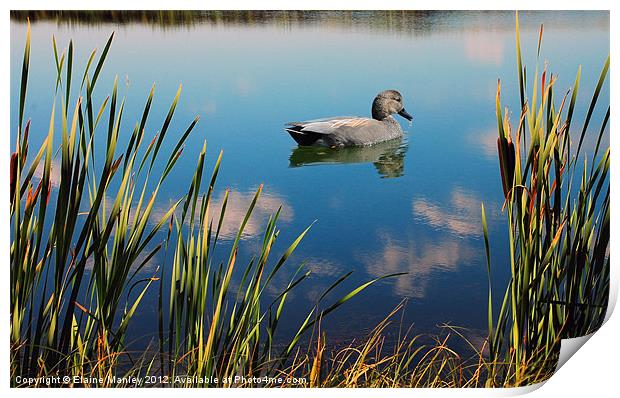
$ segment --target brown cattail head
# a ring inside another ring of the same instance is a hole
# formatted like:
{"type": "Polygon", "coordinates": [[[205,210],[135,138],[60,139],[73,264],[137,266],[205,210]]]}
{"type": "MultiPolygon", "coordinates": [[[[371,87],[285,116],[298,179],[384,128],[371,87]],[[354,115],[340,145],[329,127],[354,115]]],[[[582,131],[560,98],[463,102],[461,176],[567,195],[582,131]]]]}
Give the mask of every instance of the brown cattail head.
{"type": "Polygon", "coordinates": [[[17,152],[15,152],[11,154],[10,163],[10,199],[12,204],[15,192],[16,185],[17,165],[17,159],[18,155],[17,152]]]}
{"type": "Polygon", "coordinates": [[[508,195],[512,188],[514,179],[515,163],[515,150],[514,145],[508,134],[509,140],[502,137],[498,137],[497,142],[500,165],[500,170],[503,190],[505,198],[507,199],[508,195]]]}

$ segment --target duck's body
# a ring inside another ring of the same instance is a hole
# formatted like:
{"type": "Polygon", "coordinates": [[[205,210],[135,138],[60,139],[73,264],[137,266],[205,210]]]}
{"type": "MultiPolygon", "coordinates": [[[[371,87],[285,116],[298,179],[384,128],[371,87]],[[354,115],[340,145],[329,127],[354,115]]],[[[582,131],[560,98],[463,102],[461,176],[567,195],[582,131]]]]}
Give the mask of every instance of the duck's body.
{"type": "Polygon", "coordinates": [[[300,122],[292,122],[287,124],[285,129],[300,146],[323,146],[332,147],[365,146],[397,138],[403,136],[403,131],[400,125],[391,115],[397,113],[409,120],[413,119],[405,110],[401,102],[403,97],[396,90],[389,90],[379,93],[373,102],[372,111],[373,118],[355,117],[338,117],[300,122]]]}
{"type": "Polygon", "coordinates": [[[403,136],[403,131],[400,125],[391,115],[381,120],[377,120],[369,118],[357,117],[338,117],[301,122],[292,122],[286,125],[286,130],[299,145],[304,146],[325,146],[330,147],[363,146],[369,145],[397,138],[403,136]]]}

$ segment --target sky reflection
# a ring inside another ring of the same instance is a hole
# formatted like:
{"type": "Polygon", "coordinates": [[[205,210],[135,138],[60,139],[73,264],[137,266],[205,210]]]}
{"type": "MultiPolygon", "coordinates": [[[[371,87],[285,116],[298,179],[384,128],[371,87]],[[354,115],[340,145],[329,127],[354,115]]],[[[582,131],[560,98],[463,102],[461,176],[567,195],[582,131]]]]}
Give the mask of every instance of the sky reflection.
{"type": "MultiPolygon", "coordinates": [[[[170,14],[158,20],[141,12],[115,17],[109,13],[62,17],[43,11],[32,14],[31,76],[25,114],[31,121],[31,149],[39,146],[48,130],[56,76],[50,39],[54,35],[61,52],[73,38],[76,77],[82,72],[92,48],[102,48],[113,29],[117,34],[97,84],[95,103],[100,105],[119,75],[119,98],[126,99],[118,147],[127,142],[154,81],[157,86],[145,137],[153,137],[160,128],[180,82],[184,87],[162,151],[167,155],[194,116],[202,116],[175,167],[160,192],[153,216],[154,221],[186,193],[202,144],[207,141],[206,172],[208,176],[220,150],[225,151],[210,211],[216,225],[225,192],[229,188],[229,201],[221,234],[225,248],[234,237],[259,184],[266,186],[244,233],[237,261],[245,265],[256,254],[267,219],[281,206],[280,233],[273,252],[281,254],[304,229],[317,220],[269,292],[275,296],[286,286],[300,263],[313,273],[290,297],[286,328],[294,329],[326,287],[351,270],[353,275],[329,296],[336,299],[372,278],[397,271],[409,274],[374,285],[340,309],[339,319],[323,324],[330,333],[351,337],[385,316],[403,297],[411,298],[411,310],[403,321],[418,324],[426,332],[446,322],[481,330],[485,329],[487,279],[479,208],[484,201],[489,226],[495,283],[504,287],[509,271],[501,188],[496,151],[495,98],[498,78],[502,79],[502,103],[511,107],[514,126],[519,102],[514,49],[514,14],[510,12],[270,12],[170,14]],[[283,130],[285,122],[343,115],[369,116],[372,99],[380,90],[398,88],[415,122],[410,126],[402,123],[405,139],[373,147],[338,151],[298,148],[283,130]]],[[[541,62],[560,77],[555,92],[565,93],[573,83],[578,66],[582,65],[580,93],[591,93],[609,49],[609,12],[526,12],[520,15],[524,63],[534,66],[540,23],[545,23],[541,62]]],[[[24,15],[11,13],[11,131],[14,135],[17,118],[21,62],[25,33],[24,15]]],[[[105,114],[94,138],[98,146],[106,137],[105,114]]],[[[576,104],[575,115],[583,115],[590,100],[583,95],[576,104]]],[[[59,186],[59,159],[53,160],[52,186],[59,186]]],[[[145,296],[144,308],[156,308],[156,294],[145,296]]],[[[169,273],[169,263],[158,256],[152,263],[169,273]]],[[[592,151],[597,139],[587,137],[583,151],[592,151]]],[[[593,126],[602,119],[605,109],[593,113],[593,126]]],[[[600,101],[609,101],[609,90],[606,82],[600,101]]],[[[77,101],[79,85],[73,84],[72,103],[77,101]]],[[[584,120],[574,120],[577,132],[584,120]]],[[[226,249],[216,252],[225,259],[226,249]]],[[[610,141],[606,132],[602,145],[610,141]]],[[[37,169],[35,179],[43,177],[37,169]]]]}

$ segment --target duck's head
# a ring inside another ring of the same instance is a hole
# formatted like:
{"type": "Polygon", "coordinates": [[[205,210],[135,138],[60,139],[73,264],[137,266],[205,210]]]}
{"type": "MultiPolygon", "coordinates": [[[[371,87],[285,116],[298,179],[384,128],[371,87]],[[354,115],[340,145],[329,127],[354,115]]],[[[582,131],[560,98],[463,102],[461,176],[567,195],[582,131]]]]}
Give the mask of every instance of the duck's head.
{"type": "Polygon", "coordinates": [[[393,114],[398,114],[409,121],[410,121],[414,118],[406,111],[402,102],[402,96],[397,90],[386,90],[379,93],[375,98],[372,105],[372,118],[378,120],[382,120],[393,114]]]}

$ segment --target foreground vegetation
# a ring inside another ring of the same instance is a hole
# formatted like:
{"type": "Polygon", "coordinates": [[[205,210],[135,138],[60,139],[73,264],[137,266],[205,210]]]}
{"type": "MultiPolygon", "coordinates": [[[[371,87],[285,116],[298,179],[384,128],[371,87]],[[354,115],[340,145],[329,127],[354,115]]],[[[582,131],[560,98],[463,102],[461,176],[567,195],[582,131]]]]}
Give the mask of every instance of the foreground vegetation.
{"type": "Polygon", "coordinates": [[[341,349],[330,348],[329,337],[321,331],[321,320],[383,277],[371,280],[331,303],[324,303],[350,273],[334,281],[287,342],[275,339],[288,295],[309,276],[301,263],[285,289],[272,300],[264,292],[283,268],[309,229],[304,230],[274,262],[270,258],[279,232],[277,225],[279,210],[266,224],[259,253],[246,265],[236,263],[242,235],[263,188],[258,188],[224,260],[214,254],[226,219],[227,193],[217,215],[210,206],[222,157],[221,152],[209,177],[205,171],[206,144],[202,146],[186,195],[160,214],[153,211],[159,193],[181,155],[186,140],[198,122],[198,117],[168,146],[169,130],[181,91],[180,86],[157,135],[148,138],[145,129],[154,95],[152,88],[125,148],[118,145],[125,101],[117,99],[117,82],[101,104],[94,104],[95,88],[113,39],[113,34],[99,55],[93,51],[79,76],[73,69],[73,43],[60,53],[54,40],[53,45],[57,75],[56,91],[47,136],[35,155],[29,157],[29,121],[24,124],[30,57],[29,27],[24,53],[15,151],[11,157],[11,385],[26,386],[15,377],[71,376],[75,386],[129,386],[162,385],[186,386],[395,387],[468,387],[525,385],[545,380],[554,372],[560,338],[586,334],[600,326],[604,317],[609,287],[609,149],[599,148],[609,118],[609,107],[598,132],[596,148],[588,159],[581,148],[610,64],[605,63],[582,128],[576,153],[571,153],[571,125],[579,86],[580,70],[572,90],[557,101],[554,92],[556,77],[544,70],[534,74],[530,98],[526,98],[527,87],[517,21],[516,42],[522,114],[514,134],[507,113],[503,114],[497,85],[498,146],[510,240],[510,263],[491,259],[484,210],[482,216],[489,270],[488,339],[481,345],[468,341],[465,330],[446,326],[444,334],[429,345],[409,329],[400,331],[397,340],[388,344],[386,330],[396,322],[403,305],[397,307],[366,338],[341,349]],[[158,289],[158,339],[152,348],[135,354],[127,342],[127,331],[148,289],[158,289]],[[491,272],[498,266],[510,266],[512,276],[499,310],[492,307],[491,272]],[[168,272],[158,268],[144,277],[150,259],[163,254],[168,272]],[[471,347],[472,356],[464,358],[451,347],[455,338],[471,347]],[[54,140],[60,123],[60,145],[54,140]]]}
{"type": "MultiPolygon", "coordinates": [[[[596,330],[604,321],[609,293],[610,190],[608,174],[610,162],[610,149],[599,147],[609,119],[609,104],[597,133],[596,145],[590,156],[584,155],[583,145],[609,66],[609,56],[605,62],[579,133],[574,133],[573,121],[581,74],[579,69],[572,89],[556,95],[557,76],[549,72],[546,65],[541,74],[537,64],[531,84],[531,97],[527,98],[526,69],[522,62],[518,18],[517,13],[516,32],[516,47],[521,111],[516,131],[512,131],[508,108],[502,117],[499,81],[496,105],[498,129],[498,151],[509,231],[511,281],[506,290],[496,323],[492,321],[491,285],[489,283],[489,340],[491,383],[499,379],[515,385],[525,385],[550,376],[557,362],[560,339],[586,335],[596,330]],[[511,365],[497,367],[495,362],[500,361],[511,365]],[[575,153],[573,143],[578,137],[578,144],[575,153]]],[[[482,211],[490,278],[491,260],[483,206],[482,211]]],[[[541,25],[537,54],[539,60],[543,33],[541,25]]]]}

